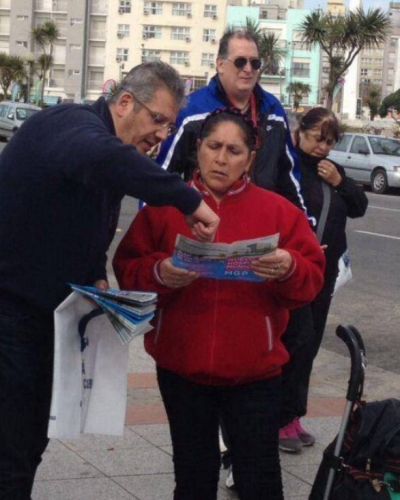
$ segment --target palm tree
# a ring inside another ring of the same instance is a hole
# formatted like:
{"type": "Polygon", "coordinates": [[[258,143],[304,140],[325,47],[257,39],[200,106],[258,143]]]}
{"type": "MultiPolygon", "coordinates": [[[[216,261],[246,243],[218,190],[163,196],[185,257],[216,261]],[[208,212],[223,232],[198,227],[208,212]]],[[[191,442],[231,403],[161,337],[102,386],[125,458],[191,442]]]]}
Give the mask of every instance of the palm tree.
{"type": "Polygon", "coordinates": [[[296,112],[300,106],[302,100],[304,96],[308,95],[310,93],[311,89],[310,85],[299,81],[295,81],[290,83],[287,87],[287,92],[293,96],[293,106],[296,112]]]}
{"type": "Polygon", "coordinates": [[[245,29],[255,37],[259,46],[259,54],[263,63],[260,72],[260,76],[264,73],[271,75],[275,75],[279,74],[280,64],[284,56],[284,51],[279,46],[279,37],[273,32],[269,33],[262,30],[258,22],[246,17],[245,29]]]}
{"type": "Polygon", "coordinates": [[[381,103],[381,88],[376,85],[372,85],[368,87],[366,95],[364,99],[364,103],[368,106],[370,113],[370,118],[372,122],[377,115],[378,115],[381,103]]]}
{"type": "Polygon", "coordinates": [[[39,46],[43,53],[38,57],[39,71],[39,78],[42,82],[41,89],[40,105],[43,105],[44,85],[46,75],[53,63],[53,58],[54,44],[59,35],[59,31],[55,22],[51,20],[49,20],[33,29],[32,34],[34,42],[39,46]]]}
{"type": "Polygon", "coordinates": [[[361,8],[351,11],[344,16],[334,16],[324,13],[319,10],[307,15],[300,28],[303,33],[303,40],[308,43],[320,46],[321,50],[327,55],[329,64],[329,79],[327,87],[327,108],[332,109],[334,90],[339,80],[345,73],[351,65],[356,57],[363,48],[370,48],[379,47],[385,40],[389,32],[391,24],[389,16],[380,9],[370,9],[366,12],[361,8]]]}
{"type": "Polygon", "coordinates": [[[14,81],[17,82],[21,82],[26,76],[24,61],[23,59],[17,56],[11,56],[7,54],[0,53],[0,85],[2,89],[3,95],[6,100],[7,96],[7,93],[11,83],[14,81]]]}

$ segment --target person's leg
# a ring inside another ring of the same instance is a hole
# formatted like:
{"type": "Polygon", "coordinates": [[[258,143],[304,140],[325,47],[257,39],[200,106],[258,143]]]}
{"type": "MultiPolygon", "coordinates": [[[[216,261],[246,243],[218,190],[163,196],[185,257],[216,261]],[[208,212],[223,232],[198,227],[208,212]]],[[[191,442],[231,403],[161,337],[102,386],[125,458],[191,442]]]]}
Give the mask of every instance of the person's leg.
{"type": "Polygon", "coordinates": [[[278,378],[243,385],[226,389],[222,405],[223,418],[231,441],[231,447],[234,481],[240,500],[283,500],[283,491],[278,446],[279,419],[280,414],[281,380],[279,376],[278,378]]]}
{"type": "Polygon", "coordinates": [[[296,418],[304,416],[307,411],[307,405],[309,382],[313,363],[316,338],[313,322],[312,312],[310,306],[306,306],[292,312],[289,323],[282,340],[291,357],[288,364],[284,366],[282,376],[282,400],[281,427],[285,427],[296,418]]]}
{"type": "Polygon", "coordinates": [[[221,462],[219,448],[218,432],[219,424],[219,403],[218,388],[196,384],[166,370],[158,368],[157,371],[160,390],[169,420],[172,441],[176,486],[174,494],[174,500],[215,500],[217,496],[217,487],[221,462]]]}
{"type": "Polygon", "coordinates": [[[41,456],[48,443],[47,430],[50,408],[53,361],[53,327],[51,318],[39,319],[1,304],[0,323],[0,496],[1,500],[29,500],[36,470],[41,460],[41,456]]]}

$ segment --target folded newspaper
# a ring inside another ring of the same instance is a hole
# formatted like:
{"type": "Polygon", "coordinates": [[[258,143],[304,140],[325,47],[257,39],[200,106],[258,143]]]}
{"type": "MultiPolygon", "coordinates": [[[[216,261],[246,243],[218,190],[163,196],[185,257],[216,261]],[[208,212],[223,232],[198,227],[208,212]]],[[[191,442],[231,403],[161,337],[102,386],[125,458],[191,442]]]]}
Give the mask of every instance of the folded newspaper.
{"type": "Polygon", "coordinates": [[[117,332],[120,339],[123,344],[127,344],[135,337],[146,333],[152,329],[150,322],[153,319],[156,308],[157,294],[152,292],[130,291],[111,289],[104,291],[94,287],[70,284],[72,289],[95,302],[104,312],[107,316],[117,332]]]}
{"type": "Polygon", "coordinates": [[[256,275],[251,269],[251,262],[261,256],[274,251],[277,248],[279,240],[279,233],[259,238],[237,241],[229,244],[225,243],[205,243],[196,241],[179,234],[176,239],[174,252],[172,258],[173,264],[177,267],[197,272],[203,277],[218,279],[234,280],[257,281],[264,281],[264,279],[256,275]]]}

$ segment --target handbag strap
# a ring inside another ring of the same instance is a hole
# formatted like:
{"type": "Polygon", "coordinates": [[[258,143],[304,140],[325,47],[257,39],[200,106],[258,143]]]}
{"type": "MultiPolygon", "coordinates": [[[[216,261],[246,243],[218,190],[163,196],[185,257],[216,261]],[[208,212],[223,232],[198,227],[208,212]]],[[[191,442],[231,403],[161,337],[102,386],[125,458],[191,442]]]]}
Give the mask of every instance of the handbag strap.
{"type": "Polygon", "coordinates": [[[321,183],[322,187],[323,203],[321,212],[319,220],[317,225],[316,234],[319,241],[321,243],[326,223],[331,200],[331,190],[328,184],[323,181],[321,183]]]}

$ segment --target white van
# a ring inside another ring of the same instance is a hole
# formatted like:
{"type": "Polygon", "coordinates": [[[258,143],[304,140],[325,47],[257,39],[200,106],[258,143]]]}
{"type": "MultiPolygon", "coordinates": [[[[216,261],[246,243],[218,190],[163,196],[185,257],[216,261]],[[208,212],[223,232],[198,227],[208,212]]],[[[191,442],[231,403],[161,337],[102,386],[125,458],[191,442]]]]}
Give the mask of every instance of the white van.
{"type": "Polygon", "coordinates": [[[35,113],[41,110],[41,108],[31,104],[17,102],[3,101],[0,104],[0,138],[10,139],[26,119],[27,119],[35,113]]]}

